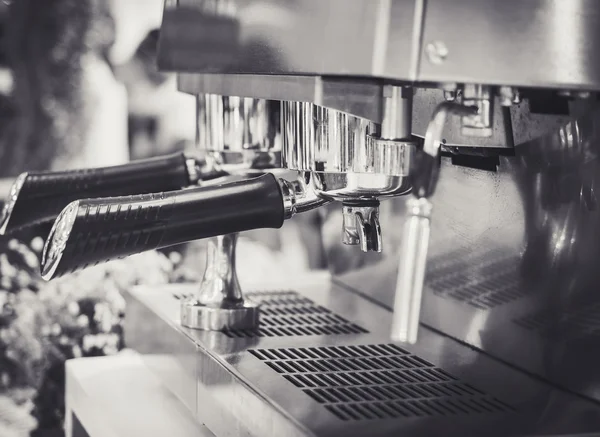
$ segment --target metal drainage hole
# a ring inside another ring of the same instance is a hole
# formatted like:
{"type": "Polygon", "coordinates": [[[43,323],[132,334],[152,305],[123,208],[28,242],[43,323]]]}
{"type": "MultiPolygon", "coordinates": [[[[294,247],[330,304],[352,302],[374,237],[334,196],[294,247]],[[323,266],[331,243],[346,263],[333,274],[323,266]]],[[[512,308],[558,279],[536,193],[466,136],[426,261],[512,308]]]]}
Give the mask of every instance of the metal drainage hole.
{"type": "Polygon", "coordinates": [[[375,420],[427,416],[446,416],[463,414],[490,414],[514,412],[513,408],[493,397],[461,381],[425,360],[393,344],[330,346],[301,348],[255,349],[248,351],[274,370],[341,420],[375,420]]]}
{"type": "Polygon", "coordinates": [[[234,330],[222,331],[230,338],[266,337],[302,336],[319,335],[344,335],[369,333],[368,331],[323,307],[294,291],[258,291],[246,293],[248,298],[261,304],[261,314],[258,328],[249,330],[234,330]]]}
{"type": "MultiPolygon", "coordinates": [[[[369,333],[368,331],[323,307],[294,291],[257,291],[245,293],[248,298],[261,304],[261,314],[259,328],[247,330],[228,330],[222,332],[231,338],[272,337],[294,336],[345,335],[369,333]]],[[[179,300],[184,300],[192,296],[191,292],[172,291],[173,297],[179,300]]]]}
{"type": "Polygon", "coordinates": [[[572,341],[587,337],[596,337],[600,336],[600,302],[596,302],[564,311],[558,314],[547,311],[543,311],[526,315],[512,321],[521,327],[544,337],[548,337],[556,341],[572,341]]]}
{"type": "Polygon", "coordinates": [[[435,294],[462,302],[482,310],[488,310],[500,305],[504,305],[522,297],[526,294],[525,290],[520,288],[518,277],[518,257],[495,251],[490,253],[469,254],[465,257],[452,253],[434,257],[431,261],[427,274],[428,279],[435,294]]]}

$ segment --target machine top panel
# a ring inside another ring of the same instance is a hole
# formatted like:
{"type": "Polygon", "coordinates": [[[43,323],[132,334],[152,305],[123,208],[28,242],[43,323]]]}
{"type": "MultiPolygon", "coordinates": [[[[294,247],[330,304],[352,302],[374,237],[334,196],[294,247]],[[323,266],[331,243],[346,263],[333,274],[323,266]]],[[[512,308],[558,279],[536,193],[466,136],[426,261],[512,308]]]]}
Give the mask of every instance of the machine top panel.
{"type": "Polygon", "coordinates": [[[366,77],[425,83],[471,83],[564,89],[600,90],[600,61],[596,55],[600,49],[600,3],[594,0],[532,0],[526,1],[462,0],[356,0],[349,2],[343,0],[181,0],[166,2],[158,61],[163,70],[192,73],[247,74],[366,77]]]}

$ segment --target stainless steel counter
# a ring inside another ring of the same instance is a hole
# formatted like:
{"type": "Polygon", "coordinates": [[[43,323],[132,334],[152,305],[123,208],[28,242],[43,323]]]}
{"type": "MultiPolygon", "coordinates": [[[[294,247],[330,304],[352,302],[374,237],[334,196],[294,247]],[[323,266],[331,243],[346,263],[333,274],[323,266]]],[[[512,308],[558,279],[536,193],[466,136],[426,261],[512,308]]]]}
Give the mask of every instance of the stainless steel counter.
{"type": "Polygon", "coordinates": [[[263,318],[258,332],[203,332],[182,328],[178,323],[178,309],[182,298],[193,291],[193,286],[172,286],[155,289],[141,288],[134,290],[129,297],[127,343],[144,355],[144,361],[202,422],[217,435],[295,436],[306,435],[382,436],[393,435],[595,435],[600,434],[600,407],[520,372],[450,338],[425,328],[417,345],[399,347],[388,342],[391,312],[369,300],[333,284],[326,277],[311,281],[290,283],[279,293],[250,293],[251,298],[263,301],[263,318]]]}
{"type": "Polygon", "coordinates": [[[66,437],[126,437],[134,436],[157,437],[213,437],[212,433],[205,427],[197,423],[185,408],[144,365],[139,355],[132,353],[117,356],[77,359],[66,362],[66,437]]]}

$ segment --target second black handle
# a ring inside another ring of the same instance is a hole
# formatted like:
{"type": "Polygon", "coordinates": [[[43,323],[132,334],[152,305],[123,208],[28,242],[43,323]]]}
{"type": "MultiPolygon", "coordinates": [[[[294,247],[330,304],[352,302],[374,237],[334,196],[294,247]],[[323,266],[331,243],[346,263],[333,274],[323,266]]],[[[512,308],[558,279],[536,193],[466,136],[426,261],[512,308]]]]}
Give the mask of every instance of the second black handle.
{"type": "Polygon", "coordinates": [[[124,257],[145,251],[169,246],[193,240],[260,228],[280,228],[284,221],[284,200],[278,179],[270,173],[257,178],[214,186],[193,188],[173,192],[100,199],[89,199],[76,201],[67,206],[56,221],[47,241],[42,260],[42,276],[47,280],[109,260],[124,257]]]}
{"type": "Polygon", "coordinates": [[[20,175],[11,190],[10,197],[3,212],[0,234],[7,234],[18,229],[45,222],[52,222],[66,205],[77,199],[95,197],[120,196],[130,194],[177,190],[190,184],[190,178],[187,170],[185,154],[180,153],[160,157],[134,161],[127,164],[109,167],[53,172],[30,172],[20,175]]]}

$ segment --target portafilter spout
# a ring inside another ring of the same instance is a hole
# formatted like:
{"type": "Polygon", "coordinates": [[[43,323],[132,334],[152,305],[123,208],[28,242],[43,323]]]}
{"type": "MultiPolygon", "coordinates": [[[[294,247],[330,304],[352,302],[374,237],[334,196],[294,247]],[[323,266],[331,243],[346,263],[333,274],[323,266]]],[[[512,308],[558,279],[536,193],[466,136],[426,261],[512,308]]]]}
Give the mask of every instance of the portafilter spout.
{"type": "Polygon", "coordinates": [[[414,344],[417,340],[428,247],[429,243],[432,206],[430,199],[436,189],[440,168],[440,152],[443,130],[447,117],[452,114],[463,116],[477,114],[478,108],[471,106],[466,106],[457,103],[443,102],[435,110],[427,129],[422,150],[415,154],[412,164],[410,174],[412,185],[412,193],[406,201],[407,210],[403,232],[400,253],[400,262],[397,279],[391,334],[391,340],[414,344]]]}
{"type": "Polygon", "coordinates": [[[343,210],[342,233],[342,242],[347,245],[358,245],[363,252],[382,252],[382,238],[379,220],[379,205],[381,199],[408,194],[411,190],[408,174],[413,153],[416,146],[411,136],[412,88],[385,84],[383,88],[383,120],[381,124],[344,112],[306,102],[282,102],[282,155],[286,168],[311,173],[311,187],[318,197],[341,202],[343,210]]]}

